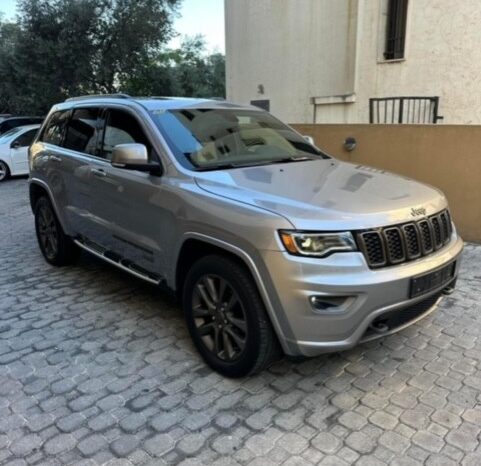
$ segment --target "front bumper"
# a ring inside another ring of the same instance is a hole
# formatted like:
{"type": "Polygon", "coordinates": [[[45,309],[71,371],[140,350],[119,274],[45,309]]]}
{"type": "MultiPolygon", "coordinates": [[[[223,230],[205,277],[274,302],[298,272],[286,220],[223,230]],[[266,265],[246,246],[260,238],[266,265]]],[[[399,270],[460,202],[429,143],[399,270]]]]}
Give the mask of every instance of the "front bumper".
{"type": "Polygon", "coordinates": [[[408,263],[376,270],[369,269],[362,253],[338,253],[324,259],[297,257],[284,252],[263,251],[263,259],[269,276],[272,289],[268,290],[270,295],[275,295],[277,304],[275,311],[281,343],[286,353],[292,355],[314,356],[322,353],[348,349],[360,342],[387,335],[406,327],[432,312],[438,303],[440,294],[446,284],[413,299],[409,299],[411,278],[433,271],[456,261],[453,283],[457,277],[463,241],[455,232],[450,242],[436,253],[408,263]],[[381,321],[381,316],[392,316],[397,309],[406,318],[394,318],[397,324],[380,333],[372,324],[381,321]],[[325,298],[337,305],[327,309],[316,309],[311,302],[312,297],[325,298]],[[407,312],[415,308],[420,310],[407,319],[407,312]]]}

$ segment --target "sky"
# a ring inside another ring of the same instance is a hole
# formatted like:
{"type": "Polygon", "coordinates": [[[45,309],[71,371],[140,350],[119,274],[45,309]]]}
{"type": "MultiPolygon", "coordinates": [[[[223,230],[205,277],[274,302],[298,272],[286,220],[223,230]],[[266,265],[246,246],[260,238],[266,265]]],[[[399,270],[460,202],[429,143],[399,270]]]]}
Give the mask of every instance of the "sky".
{"type": "MultiPolygon", "coordinates": [[[[197,34],[201,34],[205,36],[208,49],[211,52],[215,51],[224,52],[225,48],[224,7],[224,0],[183,0],[180,12],[180,17],[176,19],[174,26],[175,30],[181,35],[171,42],[170,46],[176,47],[180,44],[182,36],[192,36],[197,34]]],[[[0,0],[0,12],[3,12],[7,18],[12,18],[15,16],[16,0],[0,0]]]]}

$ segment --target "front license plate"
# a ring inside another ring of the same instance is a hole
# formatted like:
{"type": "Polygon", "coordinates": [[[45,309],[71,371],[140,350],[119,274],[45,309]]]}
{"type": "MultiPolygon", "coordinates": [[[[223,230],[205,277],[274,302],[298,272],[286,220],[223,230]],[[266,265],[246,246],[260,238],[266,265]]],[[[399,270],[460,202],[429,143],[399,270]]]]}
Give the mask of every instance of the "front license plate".
{"type": "Polygon", "coordinates": [[[456,268],[456,263],[454,262],[440,269],[412,279],[410,289],[410,298],[414,298],[427,293],[450,283],[454,277],[456,268]]]}

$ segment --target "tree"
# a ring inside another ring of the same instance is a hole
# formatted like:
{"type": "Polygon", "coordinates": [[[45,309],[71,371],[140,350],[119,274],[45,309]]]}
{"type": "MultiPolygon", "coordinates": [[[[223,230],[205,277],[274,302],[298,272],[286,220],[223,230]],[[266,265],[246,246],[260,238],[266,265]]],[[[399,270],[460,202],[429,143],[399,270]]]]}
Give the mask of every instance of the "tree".
{"type": "Polygon", "coordinates": [[[172,68],[171,55],[169,50],[164,52],[159,52],[156,57],[150,59],[134,69],[129,75],[124,75],[120,87],[120,91],[129,95],[142,96],[170,96],[177,95],[177,86],[175,74],[172,68]]]}
{"type": "Polygon", "coordinates": [[[225,61],[221,54],[207,55],[202,37],[187,39],[178,50],[168,50],[165,45],[174,34],[172,23],[181,0],[18,0],[18,14],[16,23],[0,22],[0,111],[28,114],[45,114],[53,104],[72,96],[94,93],[113,93],[121,91],[136,95],[168,95],[211,97],[224,97],[225,61]]]}
{"type": "Polygon", "coordinates": [[[180,88],[179,95],[187,96],[210,97],[224,97],[225,93],[225,60],[223,55],[219,54],[215,54],[208,56],[205,55],[206,44],[202,36],[197,36],[185,39],[180,49],[173,54],[175,65],[176,79],[180,88]]]}
{"type": "Polygon", "coordinates": [[[172,23],[177,7],[181,0],[18,0],[18,32],[13,49],[11,66],[4,78],[15,88],[14,96],[10,103],[12,111],[32,113],[45,113],[52,104],[72,95],[95,92],[116,92],[120,82],[134,70],[150,59],[173,35],[172,23]]]}
{"type": "Polygon", "coordinates": [[[156,58],[146,63],[143,67],[139,68],[121,84],[122,91],[129,94],[136,95],[183,96],[187,97],[220,98],[225,97],[225,56],[219,53],[207,55],[205,41],[202,35],[184,39],[179,49],[169,49],[159,52],[156,58]]]}
{"type": "Polygon", "coordinates": [[[93,66],[96,90],[103,92],[115,92],[118,88],[118,84],[135,70],[148,62],[173,35],[172,23],[173,15],[180,0],[103,0],[99,16],[98,28],[93,38],[93,44],[96,51],[94,55],[93,66]]]}
{"type": "Polygon", "coordinates": [[[213,97],[225,98],[226,94],[226,68],[225,55],[218,53],[214,53],[207,58],[207,65],[209,70],[209,74],[208,78],[209,82],[209,89],[208,91],[210,96],[213,97]]]}
{"type": "Polygon", "coordinates": [[[10,78],[15,89],[13,106],[15,111],[30,114],[41,114],[46,112],[53,102],[61,101],[70,95],[75,94],[82,90],[92,78],[90,56],[93,52],[93,46],[90,35],[95,28],[95,13],[93,7],[95,2],[91,0],[68,0],[51,2],[43,0],[20,0],[18,21],[19,33],[13,50],[12,71],[10,78]]]}
{"type": "Polygon", "coordinates": [[[11,96],[13,95],[14,91],[9,80],[5,78],[11,74],[11,65],[13,58],[13,54],[14,44],[16,43],[19,29],[17,24],[3,21],[0,14],[0,77],[4,78],[0,80],[0,113],[7,112],[11,106],[11,96]]]}

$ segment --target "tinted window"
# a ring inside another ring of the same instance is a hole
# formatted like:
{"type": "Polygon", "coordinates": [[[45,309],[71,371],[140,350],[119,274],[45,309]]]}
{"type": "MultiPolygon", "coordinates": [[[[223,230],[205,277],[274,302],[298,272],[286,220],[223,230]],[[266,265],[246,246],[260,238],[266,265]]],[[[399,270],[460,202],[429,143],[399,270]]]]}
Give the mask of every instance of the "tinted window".
{"type": "Polygon", "coordinates": [[[26,147],[31,145],[38,131],[38,129],[35,129],[28,131],[16,138],[13,143],[14,144],[18,143],[20,148],[21,147],[26,147]]]}
{"type": "Polygon", "coordinates": [[[102,149],[102,156],[110,160],[112,156],[112,151],[115,146],[121,144],[137,143],[144,144],[147,148],[150,160],[152,150],[150,142],[135,117],[126,112],[119,110],[110,110],[108,114],[102,149]]]}
{"type": "Polygon", "coordinates": [[[0,134],[3,134],[19,125],[17,125],[13,124],[10,120],[6,120],[1,123],[0,124],[0,134]]]}
{"type": "Polygon", "coordinates": [[[9,130],[16,127],[23,126],[40,123],[44,120],[40,117],[26,117],[24,118],[11,118],[7,119],[0,123],[0,134],[4,133],[9,130]]]}
{"type": "Polygon", "coordinates": [[[97,108],[87,108],[85,109],[78,109],[74,110],[72,117],[69,122],[64,143],[62,144],[65,148],[94,155],[97,155],[97,145],[99,128],[98,119],[100,110],[97,108]]]}
{"type": "Polygon", "coordinates": [[[40,139],[41,141],[55,145],[61,145],[63,139],[67,121],[68,121],[69,111],[63,111],[61,112],[57,112],[52,115],[45,128],[40,139]]]}
{"type": "Polygon", "coordinates": [[[12,136],[21,131],[21,127],[16,127],[18,128],[14,128],[0,135],[0,143],[3,143],[8,141],[12,136]]]}

